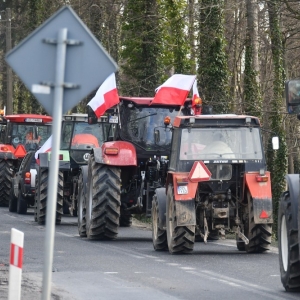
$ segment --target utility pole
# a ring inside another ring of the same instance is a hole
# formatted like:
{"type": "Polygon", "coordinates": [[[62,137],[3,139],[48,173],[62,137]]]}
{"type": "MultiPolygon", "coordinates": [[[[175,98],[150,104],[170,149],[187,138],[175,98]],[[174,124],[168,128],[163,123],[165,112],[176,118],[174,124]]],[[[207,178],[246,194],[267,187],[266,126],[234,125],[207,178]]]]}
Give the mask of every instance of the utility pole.
{"type": "MultiPolygon", "coordinates": [[[[6,111],[6,115],[13,114],[13,106],[12,93],[13,89],[12,78],[12,70],[8,64],[6,64],[7,68],[7,92],[6,111]]],[[[10,8],[6,8],[6,54],[10,51],[12,47],[11,42],[11,12],[10,8]]]]}

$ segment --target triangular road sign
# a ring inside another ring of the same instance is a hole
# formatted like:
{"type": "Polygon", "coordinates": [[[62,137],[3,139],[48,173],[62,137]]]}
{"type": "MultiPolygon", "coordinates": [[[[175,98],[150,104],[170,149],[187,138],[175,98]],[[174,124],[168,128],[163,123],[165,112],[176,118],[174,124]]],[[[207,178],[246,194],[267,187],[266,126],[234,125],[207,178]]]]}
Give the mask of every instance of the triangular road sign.
{"type": "Polygon", "coordinates": [[[208,181],[210,178],[212,174],[204,163],[203,161],[198,161],[194,162],[193,166],[190,172],[188,177],[191,182],[195,182],[208,181]]]}

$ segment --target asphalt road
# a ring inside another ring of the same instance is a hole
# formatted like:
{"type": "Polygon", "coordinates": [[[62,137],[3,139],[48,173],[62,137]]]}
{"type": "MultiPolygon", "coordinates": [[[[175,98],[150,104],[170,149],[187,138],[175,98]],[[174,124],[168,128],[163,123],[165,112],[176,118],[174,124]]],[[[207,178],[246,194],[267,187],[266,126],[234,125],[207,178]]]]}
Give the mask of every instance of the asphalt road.
{"type": "MultiPolygon", "coordinates": [[[[152,245],[151,230],[143,226],[134,226],[130,228],[119,228],[119,239],[112,241],[92,241],[79,237],[77,230],[77,219],[69,216],[64,216],[61,225],[56,227],[52,285],[52,299],[95,300],[102,299],[111,300],[128,299],[133,300],[172,299],[251,299],[256,300],[275,299],[300,299],[300,293],[286,293],[280,283],[278,256],[276,247],[266,254],[248,254],[237,250],[233,240],[211,242],[206,245],[202,243],[196,243],[193,254],[183,255],[171,255],[167,252],[155,252],[152,245]]],[[[24,252],[22,286],[22,300],[40,299],[42,287],[42,277],[44,258],[44,243],[45,227],[34,222],[32,213],[25,215],[19,215],[8,212],[8,208],[0,208],[0,299],[7,299],[7,275],[9,256],[10,232],[12,227],[24,232],[24,252]]]]}

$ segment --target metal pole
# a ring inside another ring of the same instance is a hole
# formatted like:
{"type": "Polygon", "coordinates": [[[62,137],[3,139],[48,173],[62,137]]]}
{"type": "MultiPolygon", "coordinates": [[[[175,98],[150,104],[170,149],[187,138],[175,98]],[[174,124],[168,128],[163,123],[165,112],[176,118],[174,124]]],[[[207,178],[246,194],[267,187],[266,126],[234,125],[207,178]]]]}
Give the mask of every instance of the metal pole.
{"type": "Polygon", "coordinates": [[[46,216],[45,254],[44,268],[43,279],[42,300],[51,300],[51,294],[52,268],[53,261],[54,243],[55,227],[57,195],[59,160],[58,161],[59,154],[61,130],[64,83],[66,53],[67,27],[59,30],[58,34],[57,45],[56,70],[55,77],[54,100],[53,110],[52,143],[50,167],[48,187],[47,209],[46,216]]]}
{"type": "MultiPolygon", "coordinates": [[[[8,115],[13,113],[13,107],[12,92],[13,88],[12,81],[12,70],[8,64],[6,64],[7,66],[7,91],[6,110],[6,114],[8,114],[8,115]]],[[[8,53],[11,49],[11,12],[10,8],[7,8],[6,11],[6,53],[8,53]]]]}

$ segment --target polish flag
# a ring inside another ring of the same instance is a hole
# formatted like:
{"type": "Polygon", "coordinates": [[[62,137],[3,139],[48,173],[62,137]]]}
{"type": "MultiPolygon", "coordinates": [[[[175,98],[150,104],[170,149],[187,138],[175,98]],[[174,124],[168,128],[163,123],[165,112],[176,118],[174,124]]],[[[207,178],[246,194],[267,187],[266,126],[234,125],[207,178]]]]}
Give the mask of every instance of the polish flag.
{"type": "Polygon", "coordinates": [[[43,145],[35,154],[35,159],[38,159],[38,154],[41,153],[49,152],[51,150],[52,144],[52,134],[43,145]]]}
{"type": "Polygon", "coordinates": [[[193,86],[193,102],[196,98],[200,98],[201,99],[199,95],[199,94],[197,86],[197,80],[195,80],[193,86]]]}
{"type": "Polygon", "coordinates": [[[95,95],[90,101],[87,105],[88,105],[92,108],[95,113],[97,117],[99,117],[104,114],[106,110],[119,103],[119,98],[117,89],[116,84],[115,73],[112,73],[102,84],[99,88],[95,95]]]}
{"type": "Polygon", "coordinates": [[[157,104],[178,105],[182,106],[184,103],[195,80],[196,75],[190,75],[174,74],[174,75],[167,80],[167,81],[157,88],[155,96],[150,105],[157,104]]]}

